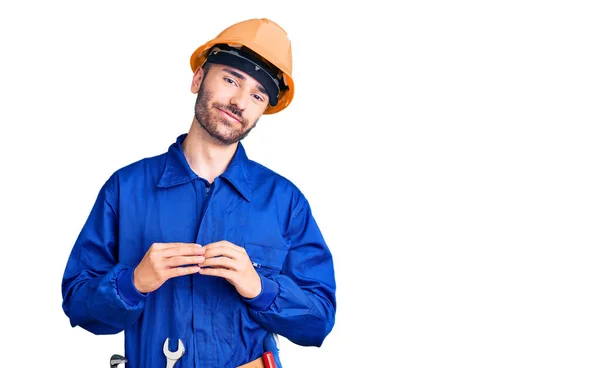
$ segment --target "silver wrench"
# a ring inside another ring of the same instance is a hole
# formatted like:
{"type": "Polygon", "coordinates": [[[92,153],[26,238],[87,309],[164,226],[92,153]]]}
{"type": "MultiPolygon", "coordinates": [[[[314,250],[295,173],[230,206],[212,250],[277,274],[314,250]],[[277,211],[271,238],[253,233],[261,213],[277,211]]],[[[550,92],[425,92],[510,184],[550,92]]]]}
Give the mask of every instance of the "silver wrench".
{"type": "Polygon", "coordinates": [[[112,368],[116,368],[122,363],[126,363],[129,361],[124,357],[122,356],[117,354],[113,354],[111,357],[110,362],[110,367],[112,368]]]}
{"type": "Polygon", "coordinates": [[[179,360],[184,353],[185,349],[181,339],[178,340],[178,347],[177,351],[173,352],[170,351],[168,341],[169,343],[169,338],[167,338],[164,343],[163,348],[163,352],[167,360],[166,368],[173,368],[178,360],[179,360]]]}

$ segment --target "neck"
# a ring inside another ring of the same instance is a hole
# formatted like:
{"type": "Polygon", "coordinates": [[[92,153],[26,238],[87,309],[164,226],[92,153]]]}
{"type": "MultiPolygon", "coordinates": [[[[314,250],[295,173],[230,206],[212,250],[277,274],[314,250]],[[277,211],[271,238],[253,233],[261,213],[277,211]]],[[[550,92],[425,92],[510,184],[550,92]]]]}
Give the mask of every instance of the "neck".
{"type": "Polygon", "coordinates": [[[237,143],[225,146],[215,143],[194,118],[187,136],[182,143],[183,152],[190,167],[198,176],[205,179],[211,184],[216,177],[222,174],[227,168],[237,148],[237,143]]]}

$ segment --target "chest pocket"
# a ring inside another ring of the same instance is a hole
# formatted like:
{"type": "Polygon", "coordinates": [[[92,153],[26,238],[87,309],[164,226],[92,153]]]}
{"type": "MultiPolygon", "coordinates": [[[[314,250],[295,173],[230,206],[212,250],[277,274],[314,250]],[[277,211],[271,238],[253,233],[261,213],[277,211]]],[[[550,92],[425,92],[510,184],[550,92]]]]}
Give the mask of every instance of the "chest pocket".
{"type": "Polygon", "coordinates": [[[254,243],[245,243],[244,247],[251,261],[257,272],[263,275],[275,275],[280,273],[282,266],[287,254],[287,250],[254,243]]]}

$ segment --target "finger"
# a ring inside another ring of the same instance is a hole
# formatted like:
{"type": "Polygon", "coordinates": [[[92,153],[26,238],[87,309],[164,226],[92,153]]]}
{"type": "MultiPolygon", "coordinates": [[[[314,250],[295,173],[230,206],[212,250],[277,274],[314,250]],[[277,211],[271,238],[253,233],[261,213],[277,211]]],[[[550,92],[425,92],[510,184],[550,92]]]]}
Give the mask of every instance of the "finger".
{"type": "Polygon", "coordinates": [[[152,243],[152,247],[159,250],[163,250],[173,248],[180,247],[186,245],[192,244],[194,243],[174,242],[163,242],[165,243],[160,242],[152,243]]]}
{"type": "Polygon", "coordinates": [[[204,262],[205,258],[204,256],[178,256],[176,257],[171,257],[165,260],[165,265],[168,267],[177,267],[185,265],[196,265],[204,262]]]}
{"type": "Polygon", "coordinates": [[[221,278],[230,279],[234,276],[234,271],[222,268],[200,268],[200,269],[199,273],[203,275],[221,277],[221,278]]]}
{"type": "Polygon", "coordinates": [[[172,243],[174,244],[178,244],[164,249],[162,252],[163,257],[167,258],[171,257],[186,256],[196,256],[203,255],[205,251],[203,247],[197,244],[193,243],[172,243]]]}
{"type": "Polygon", "coordinates": [[[245,249],[244,248],[227,241],[226,242],[225,240],[208,244],[207,244],[203,247],[208,249],[215,248],[219,248],[223,247],[232,249],[233,250],[238,252],[245,253],[245,249]]]}
{"type": "Polygon", "coordinates": [[[226,257],[218,257],[214,258],[206,258],[202,265],[204,267],[209,267],[224,268],[234,270],[238,270],[237,262],[236,261],[226,257]]]}
{"type": "Polygon", "coordinates": [[[168,270],[167,270],[166,274],[169,279],[174,277],[185,276],[183,275],[188,275],[200,272],[200,267],[198,266],[190,266],[188,267],[175,267],[168,270]]]}
{"type": "Polygon", "coordinates": [[[229,247],[221,247],[217,246],[217,247],[206,248],[204,254],[205,258],[210,258],[222,256],[227,257],[233,259],[238,259],[240,255],[240,253],[229,247]]]}

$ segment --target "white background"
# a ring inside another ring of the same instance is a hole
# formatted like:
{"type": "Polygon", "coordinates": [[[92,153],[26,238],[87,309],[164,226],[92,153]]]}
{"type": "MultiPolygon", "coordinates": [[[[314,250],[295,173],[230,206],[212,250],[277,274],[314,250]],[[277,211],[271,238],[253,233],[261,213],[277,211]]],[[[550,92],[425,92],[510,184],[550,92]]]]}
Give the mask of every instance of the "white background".
{"type": "Polygon", "coordinates": [[[61,280],[68,254],[103,182],[118,168],[140,158],[161,153],[190,126],[195,96],[190,91],[189,57],[194,49],[234,22],[253,17],[268,17],[286,28],[293,44],[296,97],[287,111],[263,118],[244,143],[250,157],[292,179],[307,195],[335,258],[339,304],[336,325],[321,348],[298,347],[284,340],[281,353],[286,368],[347,366],[392,367],[600,367],[599,223],[600,219],[600,14],[593,1],[470,1],[350,2],[216,1],[35,1],[3,2],[0,8],[1,235],[2,251],[1,283],[2,366],[106,367],[112,353],[122,353],[122,335],[96,336],[70,325],[61,308],[61,280]]]}

